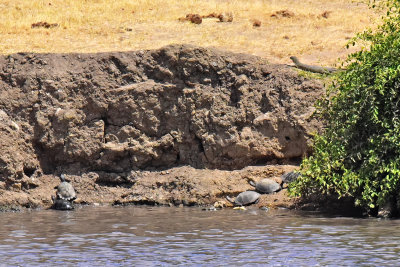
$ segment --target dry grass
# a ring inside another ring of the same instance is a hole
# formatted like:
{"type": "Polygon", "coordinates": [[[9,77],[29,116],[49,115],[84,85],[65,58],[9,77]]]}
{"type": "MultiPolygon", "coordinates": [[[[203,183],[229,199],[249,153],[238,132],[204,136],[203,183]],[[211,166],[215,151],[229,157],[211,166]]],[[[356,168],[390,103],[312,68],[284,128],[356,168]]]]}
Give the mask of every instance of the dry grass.
{"type": "Polygon", "coordinates": [[[165,1],[161,0],[121,0],[117,1],[95,0],[0,0],[0,53],[5,54],[20,52],[85,52],[120,51],[157,48],[172,43],[185,43],[222,48],[236,52],[243,52],[261,56],[272,62],[288,63],[290,55],[297,55],[307,63],[333,64],[339,56],[343,56],[349,52],[344,49],[346,42],[358,32],[373,24],[378,17],[365,4],[355,3],[350,0],[269,0],[184,0],[165,1]],[[219,23],[216,18],[203,19],[203,23],[198,25],[187,22],[179,22],[178,18],[190,13],[205,15],[214,12],[233,12],[233,23],[219,23]],[[37,22],[56,23],[60,26],[53,28],[31,28],[31,24],[37,22]],[[278,10],[288,10],[295,14],[291,17],[270,17],[278,10]],[[256,19],[262,22],[260,27],[253,27],[253,22],[256,19]],[[327,11],[326,18],[322,14],[327,11]]]}

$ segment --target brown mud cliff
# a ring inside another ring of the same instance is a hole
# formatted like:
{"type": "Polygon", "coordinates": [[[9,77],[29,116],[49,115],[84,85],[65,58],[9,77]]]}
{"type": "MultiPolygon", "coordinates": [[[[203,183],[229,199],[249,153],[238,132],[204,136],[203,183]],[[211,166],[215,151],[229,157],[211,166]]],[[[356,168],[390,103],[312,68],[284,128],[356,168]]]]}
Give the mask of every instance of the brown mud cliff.
{"type": "Polygon", "coordinates": [[[226,195],[233,195],[251,188],[247,181],[276,176],[294,169],[304,155],[308,153],[310,136],[322,126],[312,116],[314,103],[323,92],[323,84],[302,77],[286,66],[266,64],[261,58],[184,45],[171,45],[158,50],[114,53],[84,54],[31,54],[23,53],[0,57],[0,205],[14,205],[30,207],[48,207],[51,203],[50,199],[59,180],[54,175],[65,173],[74,185],[81,203],[126,203],[204,205],[221,199],[226,195]]]}

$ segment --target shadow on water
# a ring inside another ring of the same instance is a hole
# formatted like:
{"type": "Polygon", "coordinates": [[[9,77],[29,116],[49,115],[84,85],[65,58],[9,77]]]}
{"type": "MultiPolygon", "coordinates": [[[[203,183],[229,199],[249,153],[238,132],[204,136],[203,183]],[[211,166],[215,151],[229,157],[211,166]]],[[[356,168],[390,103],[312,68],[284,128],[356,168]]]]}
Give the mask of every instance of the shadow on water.
{"type": "Polygon", "coordinates": [[[199,208],[182,208],[131,206],[129,207],[83,207],[71,212],[63,212],[50,210],[35,212],[9,213],[0,214],[0,257],[4,265],[38,265],[49,264],[105,266],[103,265],[222,265],[231,264],[235,265],[260,264],[293,266],[332,265],[358,265],[362,264],[383,265],[397,264],[397,256],[400,251],[400,229],[398,220],[387,220],[316,216],[312,213],[300,213],[284,210],[265,211],[251,208],[244,211],[228,209],[216,211],[203,211],[199,208]]]}

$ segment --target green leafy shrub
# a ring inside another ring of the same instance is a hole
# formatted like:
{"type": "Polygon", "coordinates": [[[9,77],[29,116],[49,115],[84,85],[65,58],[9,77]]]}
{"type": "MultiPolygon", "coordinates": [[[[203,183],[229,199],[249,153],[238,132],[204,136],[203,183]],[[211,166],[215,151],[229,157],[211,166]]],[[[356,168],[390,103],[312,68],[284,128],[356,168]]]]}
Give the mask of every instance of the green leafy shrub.
{"type": "Polygon", "coordinates": [[[336,195],[340,197],[354,197],[356,204],[371,209],[400,199],[398,196],[400,187],[400,8],[400,0],[385,1],[389,10],[385,16],[383,24],[374,31],[370,30],[358,35],[355,41],[368,47],[358,52],[350,55],[347,60],[348,65],[346,70],[338,74],[332,86],[328,89],[326,98],[319,103],[319,114],[326,122],[326,127],[323,133],[315,136],[312,156],[303,160],[301,167],[301,178],[289,188],[292,194],[305,196],[315,194],[336,195]]]}

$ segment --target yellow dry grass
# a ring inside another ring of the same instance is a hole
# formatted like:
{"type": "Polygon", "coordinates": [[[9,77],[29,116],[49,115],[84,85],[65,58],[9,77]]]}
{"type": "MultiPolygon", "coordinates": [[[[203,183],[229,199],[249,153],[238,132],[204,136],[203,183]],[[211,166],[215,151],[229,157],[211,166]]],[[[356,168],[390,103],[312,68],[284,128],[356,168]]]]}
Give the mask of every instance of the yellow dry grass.
{"type": "Polygon", "coordinates": [[[157,48],[172,43],[185,43],[218,48],[261,56],[272,62],[287,63],[290,55],[296,55],[308,63],[333,64],[338,57],[342,57],[349,52],[344,47],[350,37],[377,22],[378,16],[363,3],[357,3],[350,0],[188,0],[122,0],[116,1],[94,0],[0,0],[0,54],[7,54],[21,52],[89,52],[120,51],[157,48]],[[214,12],[233,12],[233,23],[220,23],[216,18],[203,19],[203,23],[198,25],[187,22],[179,22],[178,18],[183,17],[190,12],[205,15],[214,12]],[[41,22],[58,23],[58,27],[48,29],[42,28],[31,28],[31,23],[41,22]],[[295,14],[291,17],[270,17],[278,10],[288,10],[295,14]],[[253,27],[252,23],[255,18],[262,22],[261,27],[253,27]],[[320,16],[326,11],[331,12],[327,18],[320,16]]]}

